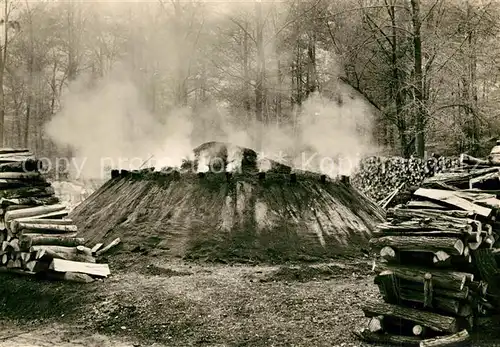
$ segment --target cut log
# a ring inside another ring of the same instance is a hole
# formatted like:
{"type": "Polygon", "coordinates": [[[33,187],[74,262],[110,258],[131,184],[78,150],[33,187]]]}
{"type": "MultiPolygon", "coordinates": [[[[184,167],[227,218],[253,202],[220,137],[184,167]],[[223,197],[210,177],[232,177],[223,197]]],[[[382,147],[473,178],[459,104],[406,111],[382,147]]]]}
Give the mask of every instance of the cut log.
{"type": "Polygon", "coordinates": [[[460,190],[462,191],[458,191],[454,192],[455,195],[465,199],[469,201],[474,202],[480,200],[496,199],[496,194],[486,193],[483,191],[478,190],[476,191],[466,191],[460,190]]]}
{"type": "Polygon", "coordinates": [[[448,220],[454,222],[461,219],[470,219],[474,218],[475,213],[461,210],[438,210],[440,211],[429,209],[418,209],[396,208],[392,208],[387,211],[387,217],[399,217],[414,218],[412,217],[421,218],[435,218],[439,220],[448,220]]]}
{"type": "Polygon", "coordinates": [[[462,164],[475,165],[494,166],[491,162],[485,159],[482,159],[471,156],[464,153],[463,152],[460,156],[460,161],[462,164]]]}
{"type": "Polygon", "coordinates": [[[0,148],[0,155],[9,154],[27,153],[30,153],[30,150],[26,148],[21,148],[17,149],[13,148],[0,148]]]}
{"type": "Polygon", "coordinates": [[[392,261],[396,260],[397,256],[396,252],[393,248],[386,246],[387,247],[383,247],[380,251],[380,256],[384,259],[388,261],[392,261]]]}
{"type": "Polygon", "coordinates": [[[419,237],[428,237],[432,238],[437,237],[444,237],[460,239],[466,243],[472,242],[475,243],[482,241],[482,237],[480,232],[467,231],[457,231],[453,230],[445,231],[432,231],[428,230],[420,231],[389,231],[385,230],[380,232],[375,231],[372,236],[376,238],[386,236],[396,236],[419,237]]]}
{"type": "Polygon", "coordinates": [[[453,333],[458,332],[459,328],[456,318],[441,315],[434,313],[385,303],[365,303],[362,309],[366,317],[384,316],[388,316],[396,318],[409,320],[414,322],[417,324],[427,327],[440,332],[449,332],[453,333]]]}
{"type": "Polygon", "coordinates": [[[488,236],[484,238],[483,243],[486,247],[492,249],[495,243],[495,241],[496,241],[494,236],[492,235],[488,235],[488,236]]]}
{"type": "Polygon", "coordinates": [[[434,287],[437,287],[459,291],[463,290],[466,282],[473,278],[472,274],[465,273],[461,272],[433,269],[429,271],[426,269],[418,267],[400,266],[394,266],[387,264],[376,262],[374,265],[374,271],[378,273],[385,271],[392,271],[396,277],[415,282],[424,282],[425,273],[431,273],[434,287]]]}
{"type": "Polygon", "coordinates": [[[383,321],[384,317],[383,316],[380,316],[376,317],[372,317],[369,322],[368,327],[368,329],[372,332],[380,332],[384,330],[383,325],[383,321]]]}
{"type": "Polygon", "coordinates": [[[19,240],[17,239],[13,239],[9,241],[9,245],[15,252],[19,252],[20,250],[19,240]]]}
{"type": "Polygon", "coordinates": [[[20,254],[20,258],[23,263],[27,263],[30,259],[31,257],[31,253],[29,252],[21,252],[20,254]]]}
{"type": "Polygon", "coordinates": [[[81,245],[76,247],[77,252],[83,254],[90,256],[92,256],[92,250],[85,246],[81,245]]]}
{"type": "Polygon", "coordinates": [[[20,237],[20,241],[23,245],[23,248],[29,248],[36,245],[52,245],[73,247],[85,244],[84,243],[84,238],[57,236],[50,237],[48,236],[39,236],[36,234],[24,234],[20,237]]]}
{"type": "Polygon", "coordinates": [[[484,224],[482,227],[482,231],[487,235],[493,235],[493,228],[491,224],[484,224]]]}
{"type": "Polygon", "coordinates": [[[71,233],[75,233],[79,230],[76,225],[44,224],[27,223],[24,221],[15,220],[10,223],[10,229],[14,235],[22,230],[27,232],[34,233],[54,234],[71,233]]]}
{"type": "Polygon", "coordinates": [[[31,272],[33,272],[36,266],[37,262],[38,261],[33,260],[28,262],[25,265],[25,269],[31,272]]]}
{"type": "Polygon", "coordinates": [[[438,174],[432,177],[425,179],[422,185],[423,187],[432,185],[434,183],[442,183],[463,189],[469,188],[469,180],[492,172],[498,172],[498,168],[487,167],[487,168],[480,169],[471,171],[463,171],[438,174]]]}
{"type": "Polygon", "coordinates": [[[377,227],[380,231],[384,233],[389,232],[412,232],[435,231],[461,231],[472,232],[474,228],[464,220],[459,223],[454,223],[450,221],[426,220],[413,220],[409,221],[405,221],[401,222],[397,221],[386,222],[377,225],[377,227]]]}
{"type": "Polygon", "coordinates": [[[428,201],[416,201],[415,200],[408,202],[405,206],[406,208],[411,209],[427,209],[442,210],[446,210],[449,208],[447,207],[434,202],[428,201]]]}
{"type": "Polygon", "coordinates": [[[470,340],[470,337],[466,329],[451,335],[444,336],[440,336],[430,339],[422,340],[419,345],[419,347],[449,347],[462,346],[470,340]]]}
{"type": "Polygon", "coordinates": [[[49,186],[50,187],[24,187],[12,189],[0,189],[0,197],[7,199],[13,199],[29,197],[48,197],[52,196],[56,193],[53,188],[49,186]]]}
{"type": "MultiPolygon", "coordinates": [[[[46,219],[50,220],[59,219],[61,220],[69,215],[69,210],[66,209],[58,211],[44,214],[33,216],[34,218],[39,219],[46,219]]],[[[25,218],[17,218],[16,220],[24,222],[24,221],[29,219],[33,217],[27,217],[25,218]]]]}
{"type": "Polygon", "coordinates": [[[41,206],[58,204],[61,201],[57,197],[53,196],[47,197],[35,197],[30,197],[14,199],[6,199],[4,198],[0,199],[0,205],[5,206],[24,205],[32,207],[35,206],[41,206]]]}
{"type": "Polygon", "coordinates": [[[4,219],[6,223],[12,220],[21,218],[37,216],[65,210],[67,206],[60,204],[55,205],[39,206],[27,209],[24,209],[6,212],[4,219]]]}
{"type": "Polygon", "coordinates": [[[433,258],[433,262],[436,266],[443,267],[450,266],[451,264],[451,256],[447,253],[443,251],[436,251],[433,258]]]}
{"type": "Polygon", "coordinates": [[[412,329],[412,333],[416,336],[423,336],[427,335],[427,328],[420,325],[415,325],[412,329]]]}
{"type": "Polygon", "coordinates": [[[19,161],[15,162],[7,163],[0,164],[0,172],[37,172],[45,167],[43,167],[43,162],[37,160],[31,159],[27,159],[19,161]]]}
{"type": "Polygon", "coordinates": [[[94,254],[103,246],[103,243],[98,243],[91,249],[91,253],[94,254]]]}
{"type": "Polygon", "coordinates": [[[433,253],[439,251],[445,251],[451,255],[459,255],[463,254],[464,244],[461,240],[456,238],[440,237],[410,236],[387,236],[383,237],[370,239],[370,244],[374,247],[378,248],[389,247],[403,251],[414,251],[429,252],[433,253]]]}
{"type": "Polygon", "coordinates": [[[420,341],[423,339],[415,336],[410,336],[389,334],[373,333],[366,329],[353,333],[362,340],[370,343],[387,344],[399,346],[403,345],[406,346],[418,346],[420,341]]]}
{"type": "Polygon", "coordinates": [[[473,203],[456,195],[454,191],[449,191],[433,189],[419,188],[413,195],[428,199],[432,201],[438,201],[460,209],[475,213],[485,218],[489,218],[492,213],[492,209],[480,206],[473,203]]]}
{"type": "MultiPolygon", "coordinates": [[[[438,296],[434,292],[432,303],[432,307],[441,311],[456,315],[460,312],[461,304],[459,300],[447,297],[438,296]]],[[[423,291],[417,291],[409,289],[406,287],[400,286],[400,298],[405,301],[413,303],[418,303],[423,308],[425,305],[425,295],[423,291]]]]}
{"type": "Polygon", "coordinates": [[[96,252],[96,256],[103,254],[112,248],[116,246],[121,242],[120,238],[116,238],[109,244],[100,250],[96,252]]]}
{"type": "Polygon", "coordinates": [[[493,185],[496,188],[498,188],[499,179],[498,172],[492,172],[494,173],[489,173],[478,177],[472,178],[469,181],[469,189],[472,190],[476,188],[480,188],[485,184],[493,185]]]}
{"type": "Polygon", "coordinates": [[[9,205],[5,207],[4,206],[5,212],[10,211],[22,209],[31,208],[34,206],[28,205],[9,205]]]}
{"type": "Polygon", "coordinates": [[[52,185],[51,184],[45,181],[41,180],[24,180],[4,179],[0,178],[0,190],[12,190],[24,188],[30,188],[28,187],[37,188],[49,187],[52,185]]]}
{"type": "Polygon", "coordinates": [[[100,277],[106,277],[110,275],[109,268],[107,264],[98,264],[79,262],[71,261],[60,259],[53,259],[49,269],[59,272],[71,272],[84,273],[100,277]]]}
{"type": "Polygon", "coordinates": [[[0,179],[24,180],[31,181],[44,180],[40,173],[36,172],[0,172],[0,179]]]}
{"type": "Polygon", "coordinates": [[[473,251],[477,250],[483,243],[483,237],[480,235],[478,235],[478,239],[477,240],[468,242],[467,245],[468,248],[473,251]]]}
{"type": "Polygon", "coordinates": [[[74,225],[74,223],[72,219],[65,219],[35,218],[28,217],[26,218],[18,219],[17,221],[27,224],[44,224],[66,225],[74,225]]]}

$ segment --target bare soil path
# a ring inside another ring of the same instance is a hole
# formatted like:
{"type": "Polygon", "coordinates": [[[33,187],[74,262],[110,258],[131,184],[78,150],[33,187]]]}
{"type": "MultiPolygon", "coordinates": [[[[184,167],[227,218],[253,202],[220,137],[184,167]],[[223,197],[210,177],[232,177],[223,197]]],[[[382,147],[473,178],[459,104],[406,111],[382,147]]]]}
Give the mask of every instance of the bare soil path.
{"type": "MultiPolygon", "coordinates": [[[[240,266],[218,265],[155,264],[153,259],[147,266],[126,267],[117,263],[111,267],[117,269],[109,279],[86,285],[45,282],[9,276],[0,282],[0,327],[0,347],[53,347],[86,346],[94,347],[181,346],[338,346],[344,347],[365,346],[352,336],[351,331],[367,325],[360,308],[365,300],[373,300],[378,297],[368,260],[301,266],[240,266]]],[[[493,346],[495,341],[491,339],[481,343],[484,337],[480,337],[476,345],[493,346]]]]}

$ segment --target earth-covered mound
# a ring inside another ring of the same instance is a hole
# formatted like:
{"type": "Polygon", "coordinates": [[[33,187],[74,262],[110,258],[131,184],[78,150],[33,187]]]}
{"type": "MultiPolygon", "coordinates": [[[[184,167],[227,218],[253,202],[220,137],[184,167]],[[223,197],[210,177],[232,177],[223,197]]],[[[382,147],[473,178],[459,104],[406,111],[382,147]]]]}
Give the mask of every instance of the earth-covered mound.
{"type": "Polygon", "coordinates": [[[215,261],[244,261],[275,262],[301,260],[319,260],[340,255],[355,255],[366,245],[376,224],[383,220],[383,212],[346,181],[331,181],[320,175],[305,172],[290,174],[269,171],[264,174],[256,172],[213,173],[209,171],[202,174],[188,171],[158,172],[144,170],[140,172],[123,172],[110,180],[72,212],[71,217],[78,226],[82,236],[92,245],[98,242],[108,242],[118,237],[122,240],[120,252],[139,251],[167,259],[174,257],[215,261]]]}

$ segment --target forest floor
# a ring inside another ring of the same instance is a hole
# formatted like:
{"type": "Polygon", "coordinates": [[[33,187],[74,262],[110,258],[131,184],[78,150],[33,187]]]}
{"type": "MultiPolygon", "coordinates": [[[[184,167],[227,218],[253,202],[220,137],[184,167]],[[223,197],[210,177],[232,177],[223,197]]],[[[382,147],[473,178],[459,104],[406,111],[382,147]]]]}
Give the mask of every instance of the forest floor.
{"type": "MultiPolygon", "coordinates": [[[[76,346],[105,347],[157,346],[364,346],[350,333],[367,325],[360,307],[364,301],[378,299],[378,291],[374,284],[368,258],[323,264],[294,266],[248,266],[177,264],[156,264],[152,262],[142,267],[133,258],[128,261],[137,265],[127,268],[123,259],[110,263],[114,275],[105,280],[87,284],[39,281],[34,279],[3,275],[0,284],[0,347],[76,346]]],[[[482,337],[473,345],[494,346],[500,339],[487,338],[482,329],[482,337]]]]}

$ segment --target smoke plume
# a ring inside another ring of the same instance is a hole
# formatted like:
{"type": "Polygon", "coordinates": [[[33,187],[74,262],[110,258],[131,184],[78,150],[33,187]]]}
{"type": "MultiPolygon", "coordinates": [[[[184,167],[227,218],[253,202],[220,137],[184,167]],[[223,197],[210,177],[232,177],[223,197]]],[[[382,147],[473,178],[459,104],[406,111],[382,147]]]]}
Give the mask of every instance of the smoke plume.
{"type": "MultiPolygon", "coordinates": [[[[102,177],[109,168],[135,169],[141,167],[154,166],[159,169],[166,166],[180,166],[183,160],[192,158],[192,148],[206,141],[223,141],[246,147],[257,148],[255,133],[257,125],[251,122],[230,123],[231,116],[224,108],[215,106],[204,110],[199,117],[188,108],[176,109],[160,117],[149,112],[141,100],[139,90],[121,69],[89,88],[84,80],[77,80],[64,95],[62,110],[47,124],[47,132],[58,145],[71,147],[76,158],[82,165],[80,175],[89,178],[102,177]]],[[[363,156],[371,153],[373,147],[371,142],[372,114],[366,103],[360,98],[352,99],[344,92],[342,104],[319,95],[313,95],[305,101],[293,124],[259,126],[262,152],[260,156],[290,165],[300,170],[316,171],[330,175],[349,174],[363,156]]],[[[238,153],[230,153],[234,158],[238,153]]]]}

